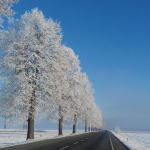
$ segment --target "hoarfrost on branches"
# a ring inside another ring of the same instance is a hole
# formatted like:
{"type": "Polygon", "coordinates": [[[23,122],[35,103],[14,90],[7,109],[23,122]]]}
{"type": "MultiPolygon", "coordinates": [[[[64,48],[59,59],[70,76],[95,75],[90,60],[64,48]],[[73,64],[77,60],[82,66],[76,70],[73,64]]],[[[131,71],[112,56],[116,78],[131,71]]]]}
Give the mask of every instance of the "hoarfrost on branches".
{"type": "MultiPolygon", "coordinates": [[[[4,27],[2,26],[3,20],[3,16],[6,17],[10,16],[16,13],[10,8],[14,5],[13,4],[18,2],[20,0],[0,0],[0,27],[4,27]]],[[[1,29],[0,32],[1,33],[2,33],[1,29]]]]}
{"type": "Polygon", "coordinates": [[[22,116],[26,116],[29,112],[29,116],[34,117],[35,111],[41,114],[41,112],[46,113],[47,109],[44,109],[49,105],[53,107],[52,103],[48,103],[50,98],[52,101],[52,90],[54,85],[53,82],[53,73],[58,71],[58,66],[55,62],[55,58],[57,54],[57,49],[59,49],[60,41],[62,36],[60,26],[51,19],[46,20],[41,11],[38,11],[38,9],[33,9],[31,13],[27,12],[23,15],[22,15],[20,20],[11,20],[10,23],[11,25],[7,33],[4,34],[1,38],[1,48],[4,52],[1,58],[1,75],[3,78],[4,87],[1,93],[2,95],[1,102],[3,106],[1,112],[9,111],[9,106],[11,109],[11,117],[13,116],[17,121],[21,121],[22,116]]]}
{"type": "MultiPolygon", "coordinates": [[[[94,91],[86,73],[82,73],[79,60],[72,49],[61,44],[62,34],[60,24],[51,19],[46,19],[41,11],[36,8],[30,12],[26,12],[20,19],[9,19],[9,26],[8,31],[1,35],[1,41],[0,46],[3,53],[0,59],[0,76],[3,83],[3,87],[1,91],[0,108],[0,112],[5,121],[14,124],[22,124],[28,120],[28,122],[32,121],[36,118],[39,120],[43,117],[47,117],[50,122],[59,122],[65,125],[73,125],[75,129],[77,121],[88,127],[97,128],[103,128],[103,118],[100,110],[96,105],[93,95],[94,91]]],[[[11,5],[15,2],[18,2],[12,0],[11,5]]],[[[31,124],[34,125],[34,122],[31,124]]]]}

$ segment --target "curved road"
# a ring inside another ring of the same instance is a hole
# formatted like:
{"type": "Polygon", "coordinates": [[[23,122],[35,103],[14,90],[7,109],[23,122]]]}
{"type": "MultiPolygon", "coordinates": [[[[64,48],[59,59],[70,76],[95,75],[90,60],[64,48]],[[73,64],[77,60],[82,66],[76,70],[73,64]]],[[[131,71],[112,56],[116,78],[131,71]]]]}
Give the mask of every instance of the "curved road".
{"type": "Polygon", "coordinates": [[[73,136],[69,136],[61,138],[46,140],[42,140],[44,141],[37,142],[21,145],[5,148],[0,149],[1,150],[128,150],[124,145],[109,132],[104,130],[102,131],[94,132],[77,135],[73,136]]]}

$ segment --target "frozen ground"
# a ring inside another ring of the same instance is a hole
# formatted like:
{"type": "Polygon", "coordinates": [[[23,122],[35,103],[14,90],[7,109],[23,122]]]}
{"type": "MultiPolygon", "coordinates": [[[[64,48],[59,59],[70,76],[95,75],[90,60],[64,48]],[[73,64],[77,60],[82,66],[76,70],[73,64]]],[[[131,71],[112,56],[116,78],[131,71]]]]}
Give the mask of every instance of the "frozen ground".
{"type": "MultiPolygon", "coordinates": [[[[4,147],[13,145],[26,143],[29,142],[33,142],[31,141],[26,141],[26,134],[27,136],[26,130],[6,130],[2,129],[2,131],[0,128],[0,147],[4,147]]],[[[35,138],[34,142],[36,140],[47,139],[51,138],[58,137],[58,130],[45,130],[43,131],[35,131],[35,138]]],[[[63,136],[70,135],[72,134],[72,131],[70,130],[64,130],[63,132],[63,136]]],[[[80,130],[82,131],[77,131],[77,134],[83,133],[85,131],[80,130]]]]}
{"type": "Polygon", "coordinates": [[[139,132],[137,131],[138,132],[129,131],[131,132],[127,131],[129,132],[125,131],[127,132],[123,131],[110,131],[119,139],[131,150],[150,150],[150,132],[139,132]]]}

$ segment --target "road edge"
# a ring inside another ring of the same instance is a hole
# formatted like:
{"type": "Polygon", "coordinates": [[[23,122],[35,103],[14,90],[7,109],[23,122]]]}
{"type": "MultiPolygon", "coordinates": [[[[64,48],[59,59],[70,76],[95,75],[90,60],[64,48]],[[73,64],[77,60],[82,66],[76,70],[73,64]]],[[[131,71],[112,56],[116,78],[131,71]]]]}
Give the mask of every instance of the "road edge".
{"type": "Polygon", "coordinates": [[[108,132],[110,133],[118,140],[129,150],[131,149],[118,138],[110,131],[108,132]]]}
{"type": "Polygon", "coordinates": [[[115,150],[110,136],[110,132],[108,131],[109,138],[111,146],[111,149],[114,150],[115,150]]]}
{"type": "MultiPolygon", "coordinates": [[[[27,144],[32,144],[33,143],[45,141],[50,140],[55,140],[60,138],[64,138],[67,137],[80,135],[85,134],[96,132],[100,132],[98,131],[93,131],[91,132],[87,132],[76,134],[72,134],[64,136],[56,136],[52,138],[39,139],[35,140],[36,139],[31,140],[23,141],[25,142],[15,143],[15,144],[4,147],[0,147],[0,150],[3,149],[12,147],[19,146],[27,144]]],[[[101,129],[100,131],[102,131],[101,129]]]]}

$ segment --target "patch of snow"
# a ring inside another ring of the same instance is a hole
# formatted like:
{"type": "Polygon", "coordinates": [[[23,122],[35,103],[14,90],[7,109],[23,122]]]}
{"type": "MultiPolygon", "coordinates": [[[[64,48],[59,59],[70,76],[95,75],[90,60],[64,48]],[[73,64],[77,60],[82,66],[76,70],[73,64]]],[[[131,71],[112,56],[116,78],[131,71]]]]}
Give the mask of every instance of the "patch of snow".
{"type": "MultiPolygon", "coordinates": [[[[27,135],[27,131],[25,130],[21,130],[5,129],[0,129],[0,147],[6,147],[10,146],[23,144],[28,143],[35,142],[41,140],[49,139],[54,138],[59,138],[64,137],[69,135],[72,136],[72,130],[64,130],[63,132],[63,136],[58,136],[58,130],[36,130],[34,136],[35,136],[34,138],[36,139],[32,140],[26,140],[27,135]]],[[[80,134],[84,133],[84,131],[82,130],[78,130],[76,134],[73,135],[80,134]]]]}
{"type": "Polygon", "coordinates": [[[150,150],[150,132],[146,132],[136,131],[138,132],[132,131],[131,132],[129,131],[126,132],[126,131],[115,132],[117,131],[112,131],[110,132],[114,134],[114,136],[115,136],[123,143],[131,150],[150,150]]]}

